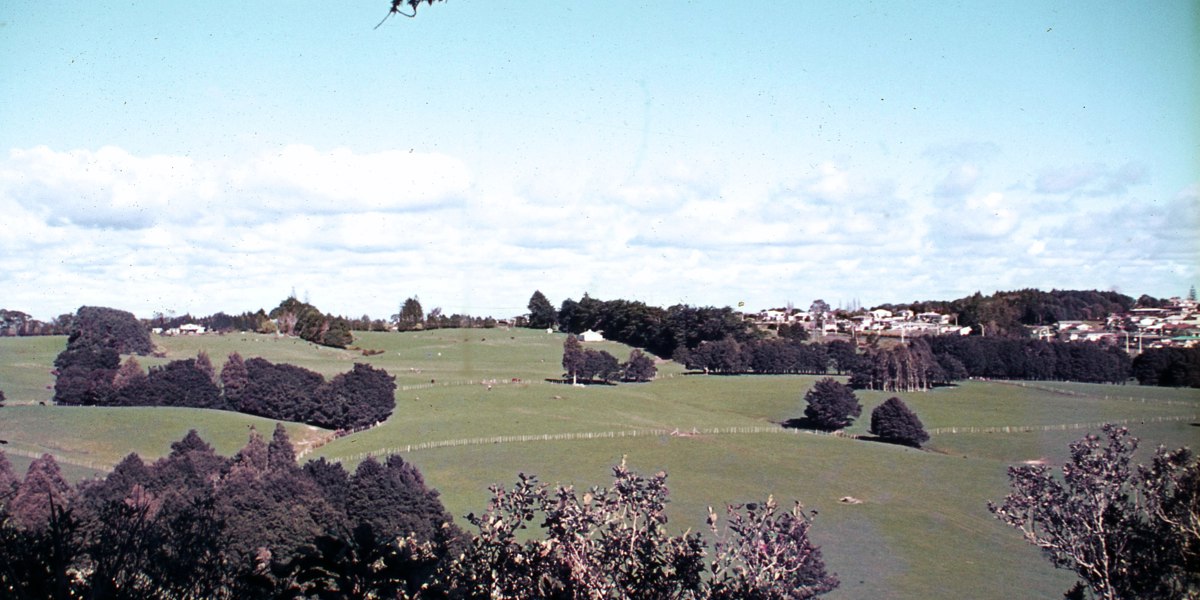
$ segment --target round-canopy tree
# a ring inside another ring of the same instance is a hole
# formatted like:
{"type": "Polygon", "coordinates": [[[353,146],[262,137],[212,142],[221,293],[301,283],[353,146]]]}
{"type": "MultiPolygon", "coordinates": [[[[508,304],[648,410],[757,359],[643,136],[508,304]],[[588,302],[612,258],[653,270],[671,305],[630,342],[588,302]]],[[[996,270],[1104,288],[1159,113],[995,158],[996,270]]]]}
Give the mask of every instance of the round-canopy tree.
{"type": "Polygon", "coordinates": [[[912,411],[897,397],[891,397],[872,411],[870,433],[886,441],[919,448],[923,443],[929,440],[929,436],[916,414],[912,411]]]}
{"type": "Polygon", "coordinates": [[[804,414],[814,427],[827,430],[834,430],[841,429],[851,424],[855,418],[861,415],[862,407],[854,393],[850,388],[830,378],[826,378],[819,381],[806,393],[804,398],[807,404],[804,414]]]}

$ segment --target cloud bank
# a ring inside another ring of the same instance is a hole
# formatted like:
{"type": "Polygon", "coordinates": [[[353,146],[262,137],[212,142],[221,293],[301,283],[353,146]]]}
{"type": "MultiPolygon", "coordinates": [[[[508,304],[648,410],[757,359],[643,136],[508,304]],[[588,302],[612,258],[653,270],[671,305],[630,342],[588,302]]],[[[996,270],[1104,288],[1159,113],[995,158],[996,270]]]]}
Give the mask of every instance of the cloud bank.
{"type": "Polygon", "coordinates": [[[761,308],[815,300],[872,303],[940,298],[1019,287],[1116,288],[1129,293],[1184,293],[1170,287],[1196,278],[1197,186],[1164,198],[1137,197],[1148,177],[1145,167],[1089,165],[1048,168],[1022,179],[999,179],[988,166],[995,145],[981,143],[929,150],[920,177],[881,177],[855,165],[828,160],[749,189],[716,170],[671,168],[627,182],[593,185],[530,179],[482,185],[467,163],[452,156],[403,150],[368,153],[294,145],[238,163],[178,156],[138,156],[115,146],[94,150],[13,149],[0,164],[0,208],[6,216],[0,235],[0,305],[48,318],[86,303],[116,306],[144,315],[161,310],[199,314],[271,308],[294,289],[328,312],[386,317],[408,296],[419,295],[428,308],[502,316],[520,313],[535,288],[556,302],[588,292],[603,298],[625,297],[663,305],[681,302],[761,308]]]}

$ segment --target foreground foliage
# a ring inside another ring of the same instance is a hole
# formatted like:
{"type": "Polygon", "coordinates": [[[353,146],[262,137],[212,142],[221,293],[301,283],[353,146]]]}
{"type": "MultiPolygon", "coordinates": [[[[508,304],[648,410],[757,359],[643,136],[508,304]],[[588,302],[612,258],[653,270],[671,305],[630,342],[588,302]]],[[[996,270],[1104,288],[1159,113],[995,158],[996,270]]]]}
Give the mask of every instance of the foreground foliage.
{"type": "Polygon", "coordinates": [[[826,572],[820,549],[807,538],[811,520],[799,504],[782,512],[774,501],[730,507],[724,528],[710,508],[713,547],[698,533],[670,534],[665,513],[668,496],[665,472],[646,478],[618,465],[612,486],[579,493],[571,487],[551,488],[524,474],[510,491],[497,485],[486,513],[466,518],[478,531],[472,536],[458,529],[417,469],[399,457],[364,460],[352,474],[324,459],[298,467],[284,428],[278,427],[269,443],[254,431],[245,447],[232,457],[221,457],[193,431],[173,445],[170,455],[147,465],[134,453],[121,462],[107,478],[87,481],[74,488],[66,483],[51,455],[35,460],[22,481],[0,452],[0,598],[193,598],[618,599],[807,599],[835,589],[839,580],[826,572]],[[543,536],[521,531],[540,518],[543,536]]]}
{"type": "Polygon", "coordinates": [[[247,445],[233,457],[221,457],[193,431],[173,445],[170,455],[147,465],[134,453],[121,462],[106,479],[86,481],[73,489],[64,481],[52,456],[35,459],[23,481],[17,481],[6,460],[0,459],[0,598],[226,598],[361,597],[381,593],[393,598],[414,593],[433,573],[438,562],[448,560],[460,535],[434,491],[427,488],[416,469],[395,456],[382,463],[369,458],[351,475],[340,466],[322,462],[299,468],[284,430],[280,426],[269,443],[253,431],[247,445]]]}
{"type": "Polygon", "coordinates": [[[466,517],[479,530],[466,553],[454,563],[447,579],[449,591],[467,598],[676,599],[800,599],[818,596],[838,587],[838,579],[826,572],[819,547],[812,544],[807,535],[811,520],[798,503],[791,511],[780,512],[775,502],[728,507],[728,521],[723,531],[710,508],[709,525],[715,541],[712,558],[706,561],[706,541],[698,533],[668,534],[665,507],[669,496],[663,471],[649,478],[630,472],[623,463],[613,468],[613,485],[608,488],[593,488],[581,494],[571,486],[549,488],[531,476],[521,475],[511,490],[494,485],[492,501],[484,515],[466,517]],[[540,515],[542,536],[519,534],[540,515]]]}
{"type": "Polygon", "coordinates": [[[1027,541],[1040,548],[1056,567],[1074,570],[1083,584],[1073,591],[1080,595],[1085,588],[1095,597],[1110,600],[1125,598],[1194,598],[1200,595],[1200,464],[1186,447],[1171,452],[1159,446],[1150,465],[1133,467],[1132,458],[1138,442],[1125,428],[1105,425],[1102,436],[1090,435],[1071,444],[1071,459],[1062,467],[1061,480],[1046,465],[1026,465],[1010,468],[1009,475],[1013,490],[1000,505],[988,504],[997,518],[1021,531],[1027,541]]]}

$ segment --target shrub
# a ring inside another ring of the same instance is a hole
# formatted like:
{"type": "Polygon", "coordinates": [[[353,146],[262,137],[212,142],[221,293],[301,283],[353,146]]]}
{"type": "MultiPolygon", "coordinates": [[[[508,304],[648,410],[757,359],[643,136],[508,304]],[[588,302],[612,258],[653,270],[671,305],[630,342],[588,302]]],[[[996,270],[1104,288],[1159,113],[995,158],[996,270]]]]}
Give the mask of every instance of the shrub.
{"type": "Polygon", "coordinates": [[[850,388],[830,378],[826,378],[817,382],[806,394],[804,398],[807,404],[804,415],[814,427],[827,430],[835,430],[844,428],[850,425],[856,417],[861,416],[862,407],[854,393],[850,388]]]}
{"type": "Polygon", "coordinates": [[[872,411],[870,433],[886,441],[918,448],[930,438],[918,416],[912,411],[898,397],[891,397],[872,411]]]}

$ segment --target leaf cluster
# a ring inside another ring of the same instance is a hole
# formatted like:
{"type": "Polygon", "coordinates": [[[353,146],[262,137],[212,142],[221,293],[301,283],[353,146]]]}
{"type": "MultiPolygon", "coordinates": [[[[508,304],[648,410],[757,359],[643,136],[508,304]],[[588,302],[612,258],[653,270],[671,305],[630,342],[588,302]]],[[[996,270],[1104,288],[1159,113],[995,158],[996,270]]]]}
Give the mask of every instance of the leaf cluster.
{"type": "Polygon", "coordinates": [[[1057,477],[1047,465],[1025,465],[1008,469],[1012,491],[1000,505],[989,503],[989,509],[1000,520],[1021,531],[1027,541],[1038,547],[1056,567],[1073,570],[1093,596],[1100,598],[1189,598],[1200,592],[1200,474],[1200,467],[1189,450],[1168,451],[1160,446],[1149,466],[1134,467],[1132,460],[1138,441],[1124,428],[1106,424],[1102,437],[1090,434],[1070,445],[1070,458],[1057,477]]]}

